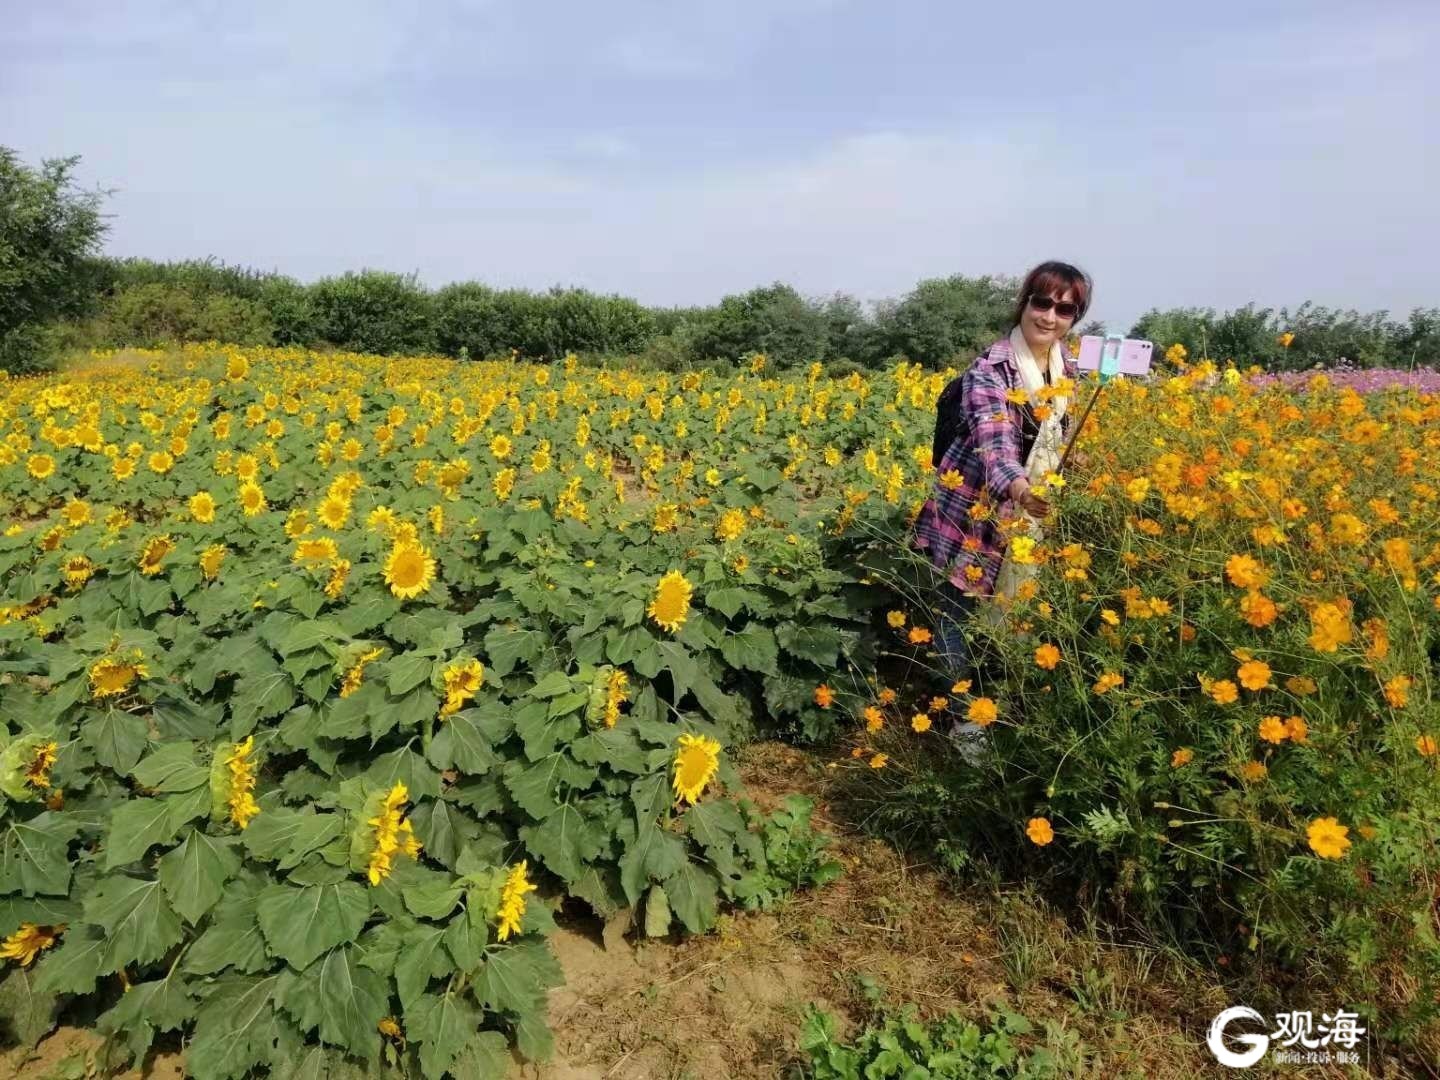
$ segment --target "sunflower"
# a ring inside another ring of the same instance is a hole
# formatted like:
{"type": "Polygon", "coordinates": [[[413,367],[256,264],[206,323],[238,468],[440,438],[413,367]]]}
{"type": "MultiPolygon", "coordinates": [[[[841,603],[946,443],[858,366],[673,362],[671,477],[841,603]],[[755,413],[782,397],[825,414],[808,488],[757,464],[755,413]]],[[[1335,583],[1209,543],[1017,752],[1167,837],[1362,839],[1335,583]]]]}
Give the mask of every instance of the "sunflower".
{"type": "Polygon", "coordinates": [[[653,620],[664,629],[673,632],[679,631],[688,616],[693,589],[692,583],[679,570],[672,570],[663,576],[657,584],[656,591],[647,611],[653,620]]]}
{"type": "Polygon", "coordinates": [[[429,589],[435,578],[436,562],[427,548],[416,543],[401,542],[394,544],[384,566],[384,580],[396,597],[403,599],[412,599],[419,596],[429,589]]]}
{"type": "Polygon", "coordinates": [[[333,562],[337,557],[338,551],[335,541],[329,537],[318,537],[320,538],[298,540],[292,556],[292,562],[314,565],[333,562]]]}
{"type": "Polygon", "coordinates": [[[175,549],[175,543],[169,534],[163,534],[148,538],[143,546],[139,563],[139,568],[144,576],[154,576],[161,573],[163,559],[175,549]]]}
{"type": "Polygon", "coordinates": [[[252,481],[247,481],[240,487],[239,496],[243,512],[247,516],[255,516],[267,509],[267,502],[262,488],[256,483],[252,481]]]}
{"type": "Polygon", "coordinates": [[[215,516],[216,502],[212,494],[206,491],[201,491],[192,495],[189,501],[189,509],[192,516],[198,522],[205,524],[213,522],[215,516]]]}
{"type": "Polygon", "coordinates": [[[680,734],[673,762],[673,786],[677,801],[697,802],[702,792],[718,772],[720,743],[710,737],[680,734]]]}
{"type": "Polygon", "coordinates": [[[320,522],[328,528],[334,530],[342,529],[348,522],[351,511],[351,504],[349,499],[337,493],[333,492],[325,497],[316,511],[316,515],[320,522]]]}
{"type": "Polygon", "coordinates": [[[205,549],[200,556],[199,563],[202,573],[207,580],[213,580],[218,576],[220,568],[228,550],[225,545],[215,544],[205,549]]]}

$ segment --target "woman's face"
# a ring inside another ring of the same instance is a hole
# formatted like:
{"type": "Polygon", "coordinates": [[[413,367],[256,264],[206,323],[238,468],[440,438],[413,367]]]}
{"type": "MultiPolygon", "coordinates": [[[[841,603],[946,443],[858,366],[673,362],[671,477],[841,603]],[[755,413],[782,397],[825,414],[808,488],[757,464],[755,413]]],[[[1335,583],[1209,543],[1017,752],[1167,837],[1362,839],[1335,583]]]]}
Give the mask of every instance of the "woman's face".
{"type": "MultiPolygon", "coordinates": [[[[1028,300],[1021,318],[1022,333],[1033,354],[1038,358],[1047,356],[1053,344],[1062,339],[1069,330],[1075,319],[1061,317],[1053,305],[1046,311],[1037,310],[1032,300],[1028,300]]],[[[1050,294],[1050,299],[1056,303],[1073,303],[1077,300],[1073,289],[1057,290],[1050,294]]]]}

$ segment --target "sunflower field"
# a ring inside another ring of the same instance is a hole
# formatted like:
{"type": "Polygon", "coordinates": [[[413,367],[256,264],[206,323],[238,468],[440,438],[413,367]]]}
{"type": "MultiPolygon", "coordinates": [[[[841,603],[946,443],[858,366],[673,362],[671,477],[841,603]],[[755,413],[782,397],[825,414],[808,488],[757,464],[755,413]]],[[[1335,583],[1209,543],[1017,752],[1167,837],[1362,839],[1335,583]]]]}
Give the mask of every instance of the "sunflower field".
{"type": "Polygon", "coordinates": [[[7,974],[0,998],[15,1034],[33,1041],[67,1002],[87,998],[122,1059],[142,1056],[157,1033],[181,1032],[196,1077],[227,1077],[299,1059],[408,1060],[414,1075],[500,1075],[511,1037],[525,1057],[546,1056],[545,993],[559,975],[545,943],[550,909],[533,895],[539,885],[583,900],[602,916],[641,910],[648,933],[709,928],[721,902],[748,903],[770,887],[762,831],[720,749],[764,723],[815,726],[814,690],[838,665],[864,662],[867,607],[820,555],[820,515],[857,517],[867,499],[893,514],[924,464],[907,458],[868,382],[742,377],[654,377],[561,364],[541,366],[192,348],[140,370],[105,363],[65,376],[0,383],[0,493],[8,524],[1,539],[0,696],[4,711],[0,893],[7,974]],[[887,455],[882,483],[853,452],[859,442],[887,455]],[[814,496],[844,474],[844,498],[814,496]]]}
{"type": "Polygon", "coordinates": [[[1440,538],[1440,400],[1424,393],[1261,387],[1204,365],[1152,384],[1112,384],[1086,427],[1087,466],[1057,484],[1049,534],[1013,546],[1038,572],[987,637],[997,690],[954,683],[933,653],[930,578],[904,545],[908,525],[930,488],[934,401],[950,374],[908,365],[831,380],[819,364],[771,376],[761,355],[735,371],[668,373],[582,364],[475,363],[207,345],[123,361],[101,353],[66,374],[0,382],[0,794],[0,1016],[19,1040],[39,1039],[66,1009],[108,1034],[116,1065],[142,1056],[157,1037],[182,1043],[193,1076],[320,1075],[340,1061],[428,1077],[502,1075],[512,1047],[533,1060],[550,1052],[544,1000],[560,974],[545,937],[563,897],[655,933],[708,930],[723,905],[763,906],[779,873],[724,750],[761,732],[814,742],[853,737],[848,767],[876,798],[875,821],[964,857],[1012,858],[1035,874],[1088,887],[1154,924],[1291,966],[1311,958],[1383,980],[1383,1000],[1418,1007],[1433,992],[1440,538]],[[985,725],[991,750],[982,765],[958,769],[943,734],[952,715],[985,725]]]}

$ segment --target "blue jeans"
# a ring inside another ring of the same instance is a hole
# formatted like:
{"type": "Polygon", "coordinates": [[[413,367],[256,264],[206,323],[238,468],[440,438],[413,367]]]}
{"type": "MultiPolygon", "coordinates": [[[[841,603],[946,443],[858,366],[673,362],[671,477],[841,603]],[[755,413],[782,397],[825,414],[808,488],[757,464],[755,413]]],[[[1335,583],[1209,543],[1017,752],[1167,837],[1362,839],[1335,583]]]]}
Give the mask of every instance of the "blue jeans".
{"type": "Polygon", "coordinates": [[[966,639],[965,628],[978,602],[976,597],[963,593],[949,582],[942,582],[939,588],[940,612],[938,642],[940,657],[946,669],[945,675],[955,681],[973,677],[972,660],[966,639]]]}
{"type": "MultiPolygon", "coordinates": [[[[977,674],[966,638],[965,629],[979,602],[976,597],[962,593],[948,582],[942,582],[940,588],[939,653],[946,677],[956,681],[965,679],[976,680],[977,674]]],[[[956,718],[949,733],[961,757],[971,765],[980,765],[989,744],[988,732],[978,724],[956,718]]],[[[972,692],[980,693],[977,686],[972,692]]]]}

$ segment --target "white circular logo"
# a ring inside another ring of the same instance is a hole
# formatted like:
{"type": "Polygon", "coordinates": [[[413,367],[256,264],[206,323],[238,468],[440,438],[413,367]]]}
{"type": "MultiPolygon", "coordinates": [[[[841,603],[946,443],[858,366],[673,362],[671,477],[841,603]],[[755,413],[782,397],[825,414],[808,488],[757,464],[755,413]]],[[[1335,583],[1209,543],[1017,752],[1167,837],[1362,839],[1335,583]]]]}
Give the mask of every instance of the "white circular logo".
{"type": "Polygon", "coordinates": [[[1242,1068],[1252,1066],[1262,1058],[1268,1049],[1270,1040],[1267,1034],[1240,1034],[1232,1036],[1233,1041],[1250,1048],[1242,1052],[1231,1050],[1225,1040],[1225,1030],[1232,1021],[1242,1019],[1264,1023],[1264,1016],[1247,1006],[1233,1006],[1221,1012],[1211,1024],[1207,1038],[1207,1045],[1218,1061],[1227,1067],[1242,1068]]]}

